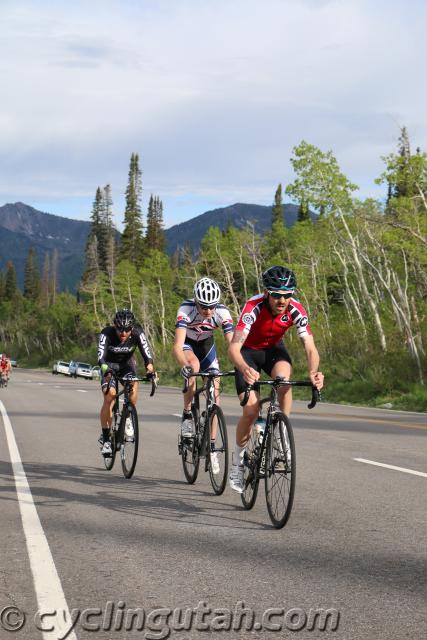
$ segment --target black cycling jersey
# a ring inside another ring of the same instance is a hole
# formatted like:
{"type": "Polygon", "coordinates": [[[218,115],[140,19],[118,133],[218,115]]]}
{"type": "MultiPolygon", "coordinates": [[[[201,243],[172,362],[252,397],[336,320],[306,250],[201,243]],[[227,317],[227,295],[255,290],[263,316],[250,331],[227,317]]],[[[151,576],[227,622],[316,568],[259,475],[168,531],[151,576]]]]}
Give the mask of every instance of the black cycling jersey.
{"type": "Polygon", "coordinates": [[[100,365],[111,363],[116,363],[122,366],[128,363],[133,357],[137,347],[142,355],[145,365],[151,364],[153,360],[149,345],[141,325],[135,325],[129,337],[122,343],[114,326],[105,327],[100,333],[98,349],[98,364],[100,365]]]}

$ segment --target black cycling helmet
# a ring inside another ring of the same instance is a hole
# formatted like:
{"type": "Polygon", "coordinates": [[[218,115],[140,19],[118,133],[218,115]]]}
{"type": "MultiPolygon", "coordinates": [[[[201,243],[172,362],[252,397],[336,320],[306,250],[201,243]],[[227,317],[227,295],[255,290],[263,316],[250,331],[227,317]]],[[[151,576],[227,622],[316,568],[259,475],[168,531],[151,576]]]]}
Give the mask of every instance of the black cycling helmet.
{"type": "Polygon", "coordinates": [[[115,326],[119,329],[126,330],[128,331],[132,329],[136,321],[135,317],[132,311],[125,308],[118,311],[116,313],[113,321],[115,326]]]}
{"type": "Polygon", "coordinates": [[[293,271],[283,266],[272,266],[265,271],[262,275],[262,280],[264,287],[268,290],[277,290],[292,291],[297,287],[295,275],[293,271]]]}

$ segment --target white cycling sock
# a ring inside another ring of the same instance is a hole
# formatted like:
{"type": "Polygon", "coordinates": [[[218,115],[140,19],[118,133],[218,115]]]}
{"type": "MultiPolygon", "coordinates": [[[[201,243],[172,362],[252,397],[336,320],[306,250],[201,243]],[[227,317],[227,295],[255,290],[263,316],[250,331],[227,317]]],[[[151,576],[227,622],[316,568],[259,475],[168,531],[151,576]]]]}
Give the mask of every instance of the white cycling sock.
{"type": "Polygon", "coordinates": [[[234,464],[236,464],[240,466],[243,466],[244,454],[246,447],[240,447],[240,446],[236,444],[235,446],[234,455],[234,464]]]}

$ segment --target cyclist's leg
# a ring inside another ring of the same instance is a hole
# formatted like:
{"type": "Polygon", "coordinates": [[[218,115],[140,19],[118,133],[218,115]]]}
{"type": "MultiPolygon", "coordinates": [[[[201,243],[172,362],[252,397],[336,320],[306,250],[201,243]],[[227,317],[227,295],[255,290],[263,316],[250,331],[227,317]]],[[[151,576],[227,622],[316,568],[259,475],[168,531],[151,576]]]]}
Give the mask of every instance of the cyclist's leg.
{"type": "MultiPolygon", "coordinates": [[[[257,418],[259,410],[259,397],[257,393],[252,391],[249,396],[248,402],[243,408],[242,416],[239,418],[236,431],[236,445],[235,452],[236,464],[242,464],[245,448],[250,438],[252,426],[257,418]]],[[[242,348],[241,353],[245,361],[255,370],[260,371],[264,361],[264,352],[242,348]]],[[[236,371],[235,383],[240,402],[243,399],[245,390],[247,386],[240,371],[236,371]]]]}
{"type": "Polygon", "coordinates": [[[103,403],[100,412],[100,420],[104,438],[111,428],[112,422],[112,411],[116,396],[116,390],[109,375],[108,379],[104,378],[101,379],[101,388],[103,395],[103,403]]]}
{"type": "MultiPolygon", "coordinates": [[[[219,371],[219,363],[213,338],[204,340],[196,351],[197,356],[200,361],[200,371],[219,371]]],[[[220,380],[218,378],[214,380],[214,394],[215,402],[219,404],[219,395],[220,380]]],[[[215,416],[211,428],[211,440],[215,442],[217,434],[217,421],[215,416]]]]}
{"type": "MultiPolygon", "coordinates": [[[[290,379],[292,371],[292,361],[290,356],[284,345],[282,344],[268,350],[266,356],[266,361],[264,369],[273,379],[278,376],[290,379]]],[[[278,391],[278,395],[280,407],[283,413],[288,416],[290,415],[292,404],[292,387],[280,387],[278,391]]]]}
{"type": "MultiPolygon", "coordinates": [[[[192,367],[194,373],[198,373],[200,369],[200,362],[193,350],[193,346],[186,342],[183,348],[184,354],[186,361],[186,365],[192,367]]],[[[196,380],[194,377],[188,379],[188,390],[184,394],[184,408],[183,406],[184,413],[191,414],[191,405],[194,395],[196,388],[196,380]]]]}

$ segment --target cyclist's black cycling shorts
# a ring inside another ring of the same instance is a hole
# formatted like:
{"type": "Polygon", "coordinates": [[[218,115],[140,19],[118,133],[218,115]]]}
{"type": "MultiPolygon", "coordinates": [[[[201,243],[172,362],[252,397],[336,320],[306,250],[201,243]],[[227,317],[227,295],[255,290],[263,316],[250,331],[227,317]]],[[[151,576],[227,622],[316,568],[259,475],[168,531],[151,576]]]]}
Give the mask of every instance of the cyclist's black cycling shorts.
{"type": "MultiPolygon", "coordinates": [[[[136,362],[133,356],[131,359],[124,363],[120,365],[117,363],[107,363],[110,368],[113,369],[118,378],[133,377],[137,377],[136,362]]],[[[106,394],[107,390],[107,386],[109,388],[114,385],[114,380],[111,376],[110,380],[105,380],[104,376],[101,376],[101,380],[100,380],[102,389],[106,394]]]]}
{"type": "MultiPolygon", "coordinates": [[[[249,348],[243,346],[241,350],[241,354],[244,360],[254,369],[259,372],[264,371],[267,375],[271,376],[271,372],[275,364],[280,361],[285,361],[292,365],[292,360],[288,352],[283,343],[279,343],[268,349],[257,350],[249,348]]],[[[236,389],[238,394],[243,393],[248,385],[245,381],[241,372],[236,369],[235,381],[236,389]]]]}

